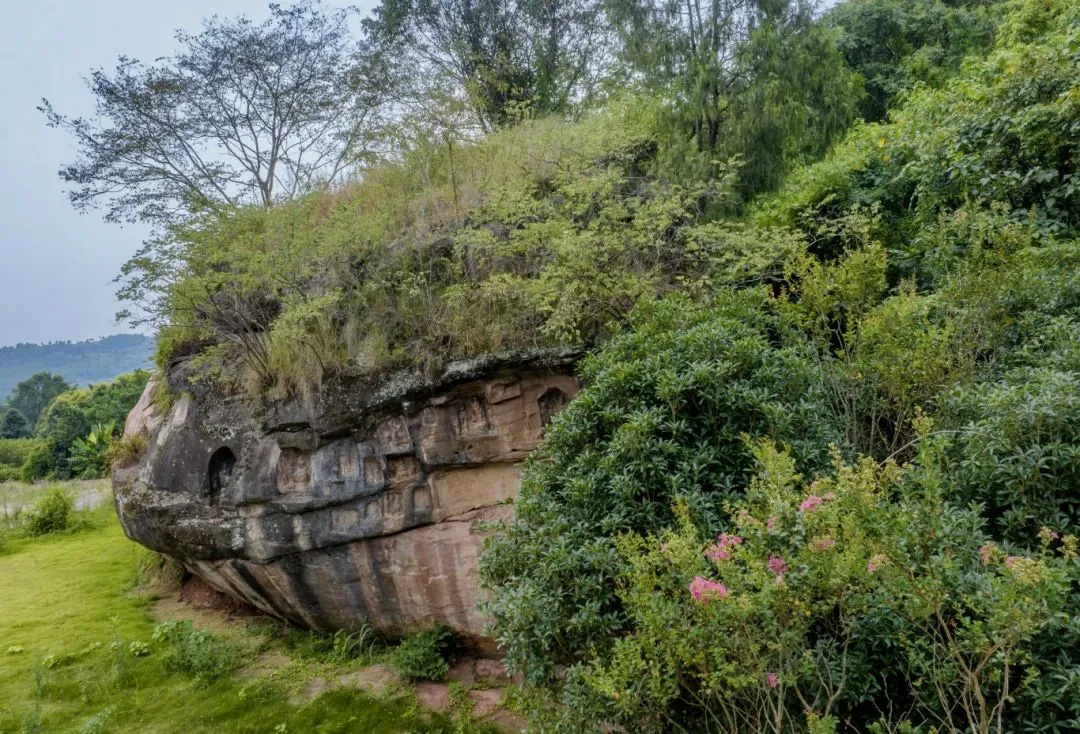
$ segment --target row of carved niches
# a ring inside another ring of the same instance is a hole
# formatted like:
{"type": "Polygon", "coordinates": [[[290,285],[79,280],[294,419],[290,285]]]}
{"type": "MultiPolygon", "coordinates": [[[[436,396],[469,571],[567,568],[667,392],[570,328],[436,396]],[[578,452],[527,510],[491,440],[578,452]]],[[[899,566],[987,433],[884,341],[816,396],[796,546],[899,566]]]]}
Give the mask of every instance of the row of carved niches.
{"type": "MultiPolygon", "coordinates": [[[[517,464],[540,443],[547,423],[578,392],[578,382],[574,376],[548,373],[472,381],[382,420],[373,430],[352,438],[335,439],[312,451],[290,447],[276,449],[275,483],[277,495],[274,501],[292,512],[386,493],[386,499],[365,509],[365,513],[396,514],[399,507],[409,506],[421,510],[439,506],[428,491],[413,492],[403,501],[397,495],[430,484],[433,475],[439,475],[435,484],[448,488],[462,485],[463,481],[446,479],[447,472],[491,464],[517,464]]],[[[505,483],[505,476],[499,475],[499,484],[505,483]]]]}

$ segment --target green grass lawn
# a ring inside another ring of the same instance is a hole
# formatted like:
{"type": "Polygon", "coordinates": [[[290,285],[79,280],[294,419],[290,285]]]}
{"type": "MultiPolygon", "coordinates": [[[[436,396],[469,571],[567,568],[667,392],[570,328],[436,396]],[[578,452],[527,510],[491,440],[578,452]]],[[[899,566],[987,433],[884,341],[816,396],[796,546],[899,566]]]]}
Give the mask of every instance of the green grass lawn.
{"type": "MultiPolygon", "coordinates": [[[[94,528],[70,534],[11,540],[0,551],[0,732],[124,732],[193,734],[199,732],[444,732],[478,730],[419,710],[408,698],[377,699],[352,690],[331,691],[310,702],[297,692],[309,663],[294,661],[256,677],[235,673],[206,683],[168,666],[166,643],[152,640],[151,597],[131,591],[139,548],[125,538],[109,507],[92,513],[94,528]],[[136,655],[144,642],[146,654],[136,655]]],[[[254,624],[227,638],[246,663],[274,642],[254,624]]]]}

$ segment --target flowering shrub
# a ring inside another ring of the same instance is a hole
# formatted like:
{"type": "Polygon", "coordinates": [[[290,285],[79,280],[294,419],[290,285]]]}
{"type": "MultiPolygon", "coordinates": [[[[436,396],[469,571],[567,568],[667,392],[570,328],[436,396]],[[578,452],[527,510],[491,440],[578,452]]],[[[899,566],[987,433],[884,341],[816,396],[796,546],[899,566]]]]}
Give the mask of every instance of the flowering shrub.
{"type": "Polygon", "coordinates": [[[849,466],[838,457],[831,475],[806,485],[789,455],[767,440],[752,444],[761,469],[744,498],[729,502],[731,525],[712,539],[693,519],[686,503],[676,502],[677,528],[659,535],[625,534],[616,543],[627,572],[619,593],[634,630],[568,678],[582,682],[598,715],[631,731],[828,732],[844,723],[859,731],[875,725],[890,732],[908,719],[913,726],[982,732],[1010,730],[1010,701],[1036,676],[1039,661],[1031,656],[1033,638],[1063,615],[1077,539],[1046,528],[1042,550],[1030,554],[1010,553],[984,538],[977,515],[941,503],[932,472],[864,459],[849,466]]]}
{"type": "MultiPolygon", "coordinates": [[[[533,684],[544,684],[556,678],[557,666],[588,659],[597,646],[607,646],[627,624],[616,591],[616,579],[622,572],[614,538],[628,531],[650,533],[672,525],[672,499],[684,497],[699,520],[715,524],[724,514],[724,502],[740,495],[754,471],[754,458],[740,435],[749,433],[786,442],[801,471],[827,468],[830,444],[841,440],[802,339],[784,344],[780,319],[764,290],[722,293],[710,307],[699,307],[684,298],[671,297],[636,312],[633,329],[614,339],[586,362],[583,376],[588,385],[548,428],[545,444],[529,459],[513,524],[492,540],[481,562],[482,581],[494,591],[489,609],[496,622],[495,634],[507,647],[507,665],[533,684]]],[[[741,553],[743,540],[733,535],[718,537],[712,552],[718,562],[741,553]]],[[[680,582],[684,593],[695,574],[680,582]]]]}

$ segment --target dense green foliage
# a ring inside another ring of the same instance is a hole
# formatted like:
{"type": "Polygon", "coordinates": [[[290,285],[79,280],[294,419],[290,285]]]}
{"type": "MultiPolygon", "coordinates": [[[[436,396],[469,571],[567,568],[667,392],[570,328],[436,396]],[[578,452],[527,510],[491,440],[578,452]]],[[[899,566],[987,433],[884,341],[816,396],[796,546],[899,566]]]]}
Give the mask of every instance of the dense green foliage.
{"type": "Polygon", "coordinates": [[[410,680],[439,681],[445,679],[449,669],[449,660],[455,645],[455,636],[453,630],[443,626],[436,626],[431,629],[414,634],[404,639],[391,653],[390,662],[395,671],[404,678],[410,680]]]}
{"type": "MultiPolygon", "coordinates": [[[[0,348],[0,400],[9,399],[17,384],[42,372],[59,375],[71,385],[88,385],[113,379],[118,375],[149,366],[154,349],[154,338],[139,334],[118,334],[98,339],[79,342],[56,342],[48,344],[21,344],[0,348]]],[[[51,396],[38,404],[37,410],[19,407],[33,428],[36,418],[51,396]]]]}
{"type": "Polygon", "coordinates": [[[12,413],[21,415],[32,431],[44,409],[58,395],[73,388],[72,385],[60,375],[48,372],[38,372],[17,384],[4,402],[5,416],[5,424],[7,420],[7,415],[12,413]]]}
{"type": "Polygon", "coordinates": [[[36,443],[32,438],[18,438],[12,439],[0,438],[0,481],[14,480],[21,477],[21,469],[36,443]]]}
{"type": "Polygon", "coordinates": [[[29,437],[32,433],[32,428],[29,422],[20,410],[13,408],[7,408],[0,411],[0,438],[7,439],[29,437]]]}
{"type": "MultiPolygon", "coordinates": [[[[533,684],[532,715],[541,728],[577,731],[611,721],[632,730],[836,731],[842,728],[1067,731],[1075,724],[1080,648],[1074,626],[1079,438],[1076,433],[1078,276],[1074,168],[1077,7],[1072,2],[1010,4],[987,56],[938,67],[941,76],[908,89],[885,122],[857,125],[823,161],[792,174],[778,193],[753,204],[756,226],[787,227],[804,236],[807,247],[790,249],[772,299],[719,292],[719,302],[745,304],[733,321],[739,330],[761,329],[771,349],[799,348],[801,368],[789,363],[775,375],[803,379],[808,387],[780,391],[784,397],[817,395],[818,436],[838,448],[833,472],[802,460],[813,433],[802,426],[779,453],[757,439],[778,437],[752,420],[754,403],[716,400],[733,383],[692,361],[680,364],[669,346],[725,321],[700,303],[677,318],[651,320],[672,303],[640,308],[627,327],[585,364],[586,388],[550,428],[545,445],[529,462],[515,520],[490,544],[481,573],[496,595],[490,607],[512,668],[533,684]],[[733,440],[731,429],[752,439],[718,461],[708,461],[733,440]],[[672,371],[655,385],[638,361],[672,371]],[[759,473],[753,480],[750,448],[757,446],[759,473]],[[662,426],[686,424],[686,433],[656,431],[662,426]],[[696,423],[699,409],[717,422],[696,423]]],[[[726,366],[738,337],[713,338],[708,353],[726,366]]]]}
{"type": "Polygon", "coordinates": [[[667,300],[636,315],[632,331],[614,339],[585,363],[582,375],[589,387],[556,419],[547,440],[532,461],[510,533],[495,542],[483,559],[483,574],[492,586],[514,585],[490,607],[508,649],[510,665],[527,672],[531,683],[543,682],[562,658],[587,659],[596,645],[626,626],[614,595],[620,566],[615,541],[622,532],[654,532],[672,523],[671,504],[681,498],[703,522],[714,524],[753,472],[753,460],[743,435],[767,436],[790,445],[801,467],[809,471],[828,466],[828,444],[839,441],[820,383],[805,349],[796,343],[776,344],[770,337],[780,326],[764,294],[751,291],[725,298],[712,308],[696,308],[684,299],[667,300]]]}
{"type": "Polygon", "coordinates": [[[967,0],[852,0],[834,5],[826,15],[827,22],[840,29],[839,48],[850,66],[865,78],[866,94],[860,106],[865,121],[878,121],[884,118],[896,99],[919,84],[938,86],[952,76],[969,53],[988,47],[992,41],[996,20],[993,16],[993,4],[967,0]]]}
{"type": "Polygon", "coordinates": [[[61,393],[50,402],[39,420],[34,436],[36,443],[23,464],[22,478],[27,481],[45,478],[90,478],[102,476],[106,473],[110,448],[119,428],[142,393],[150,375],[142,370],[118,377],[111,382],[101,383],[90,388],[80,388],[61,393]]]}

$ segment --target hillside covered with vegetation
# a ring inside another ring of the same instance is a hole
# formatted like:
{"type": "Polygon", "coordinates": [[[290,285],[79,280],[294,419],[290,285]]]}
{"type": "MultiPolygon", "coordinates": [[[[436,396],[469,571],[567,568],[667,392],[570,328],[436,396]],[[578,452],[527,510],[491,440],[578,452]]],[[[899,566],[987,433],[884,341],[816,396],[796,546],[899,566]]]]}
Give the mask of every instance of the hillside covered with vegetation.
{"type": "Polygon", "coordinates": [[[75,342],[55,342],[47,344],[20,344],[0,348],[0,400],[6,398],[18,383],[40,372],[47,372],[59,375],[72,384],[84,386],[110,380],[121,374],[151,366],[154,349],[154,338],[139,334],[118,334],[98,339],[75,342]]]}
{"type": "Polygon", "coordinates": [[[583,391],[548,428],[544,446],[529,460],[515,519],[493,536],[481,564],[495,635],[524,681],[521,701],[537,731],[685,731],[1068,732],[1080,725],[1080,197],[1080,4],[1073,0],[844,0],[823,13],[799,1],[696,4],[635,0],[468,4],[387,0],[364,23],[364,38],[354,46],[343,17],[314,5],[276,9],[264,25],[211,21],[174,61],[93,76],[104,129],[45,110],[80,142],[84,157],[63,172],[77,206],[106,203],[109,217],[151,220],[159,232],[125,268],[122,282],[135,319],[157,324],[160,369],[190,360],[198,377],[254,399],[314,396],[327,376],[435,368],[457,358],[530,346],[583,345],[583,391]],[[313,80],[294,101],[310,113],[283,133],[247,107],[250,130],[267,123],[277,154],[254,153],[228,109],[198,104],[214,85],[235,91],[267,68],[313,80]],[[146,105],[177,111],[161,140],[187,142],[210,129],[234,161],[167,177],[140,146],[132,116],[146,105]],[[322,50],[320,72],[303,77],[295,66],[299,40],[322,50]],[[304,167],[298,148],[352,161],[352,167],[304,167]],[[236,73],[220,79],[205,61],[229,50],[236,73]]]}

